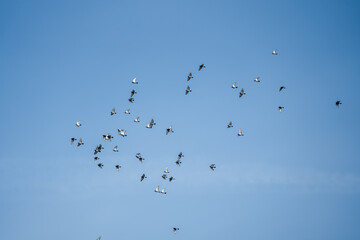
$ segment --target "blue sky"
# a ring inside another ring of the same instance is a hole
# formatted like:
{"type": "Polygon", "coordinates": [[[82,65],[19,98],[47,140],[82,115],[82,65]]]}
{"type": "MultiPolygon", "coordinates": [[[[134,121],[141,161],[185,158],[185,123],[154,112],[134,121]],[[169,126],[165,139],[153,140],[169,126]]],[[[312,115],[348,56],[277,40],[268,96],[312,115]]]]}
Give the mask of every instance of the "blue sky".
{"type": "Polygon", "coordinates": [[[354,1],[167,1],[1,1],[0,6],[0,145],[0,232],[3,239],[95,239],[101,234],[103,239],[324,239],[359,239],[360,202],[360,151],[358,138],[360,131],[359,61],[360,47],[360,3],[354,1]],[[93,162],[93,148],[101,142],[105,148],[99,156],[105,168],[99,169],[93,162]],[[176,181],[169,183],[160,178],[166,166],[176,181]],[[70,143],[70,137],[82,137],[85,144],[78,148],[70,143]],[[180,151],[185,155],[182,166],[177,168],[175,162],[180,151]],[[132,105],[127,100],[133,87],[138,92],[132,105]],[[103,142],[102,135],[108,133],[116,135],[112,142],[103,142]],[[115,133],[118,128],[126,128],[128,137],[122,138],[115,133]],[[153,193],[158,184],[169,192],[165,195],[153,193]],[[157,124],[152,130],[144,127],[153,117],[157,124]],[[142,165],[135,157],[140,151],[145,159],[142,165]],[[173,125],[174,133],[166,136],[165,129],[173,125]],[[188,83],[186,77],[191,70],[195,77],[188,83]],[[238,99],[240,87],[245,89],[246,95],[238,99]],[[236,137],[239,127],[243,130],[245,137],[236,137]],[[171,231],[174,225],[181,229],[175,236],[171,231]],[[187,84],[193,89],[189,95],[184,95],[187,84]],[[143,182],[138,181],[143,172],[149,177],[143,182]],[[207,66],[203,71],[196,71],[201,62],[207,66]],[[110,117],[111,108],[116,107],[117,115],[110,117]],[[135,76],[140,83],[135,86],[130,83],[135,76]],[[218,167],[213,173],[208,166],[213,163],[218,167]],[[118,174],[114,167],[117,163],[123,166],[118,174]],[[234,129],[225,128],[229,121],[233,121],[234,129]],[[344,102],[340,109],[335,106],[336,100],[344,102]],[[76,129],[75,122],[80,120],[84,126],[76,129]],[[119,145],[119,154],[111,151],[115,145],[119,145]],[[239,88],[234,90],[230,87],[236,80],[239,88]],[[135,116],[140,116],[140,124],[133,123],[135,116]],[[281,114],[276,107],[280,105],[286,107],[281,114]],[[271,53],[276,47],[279,55],[273,57],[271,53]],[[277,91],[282,84],[287,88],[282,92],[277,91]],[[123,113],[128,108],[132,109],[130,116],[123,113]],[[261,83],[252,82],[259,75],[261,83]]]}

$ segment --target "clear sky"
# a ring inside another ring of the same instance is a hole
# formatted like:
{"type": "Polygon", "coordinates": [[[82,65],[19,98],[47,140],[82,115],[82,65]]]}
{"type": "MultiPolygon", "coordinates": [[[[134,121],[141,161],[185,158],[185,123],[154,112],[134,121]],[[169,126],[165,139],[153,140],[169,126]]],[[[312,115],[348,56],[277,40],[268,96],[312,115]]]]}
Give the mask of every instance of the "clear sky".
{"type": "Polygon", "coordinates": [[[14,1],[0,2],[0,181],[0,231],[2,239],[35,239],[40,240],[95,239],[101,234],[103,240],[126,239],[272,239],[277,240],[360,239],[360,124],[359,66],[360,46],[360,5],[358,1],[199,1],[159,0],[151,1],[14,1]],[[99,169],[93,161],[93,149],[101,142],[105,148],[99,156],[105,168],[99,169]],[[160,178],[166,166],[175,180],[170,183],[160,178]],[[84,146],[70,145],[70,137],[83,138],[84,146]],[[167,195],[153,193],[157,185],[166,187],[167,195]],[[108,133],[116,135],[112,142],[103,142],[102,135],[108,133]],[[127,100],[132,89],[136,89],[135,102],[131,104],[127,100]],[[180,168],[175,162],[180,151],[185,155],[180,168]],[[152,130],[144,128],[152,117],[157,124],[152,130]],[[126,128],[128,137],[117,136],[117,128],[126,128]],[[134,157],[139,151],[145,159],[143,165],[134,157]],[[171,124],[175,133],[166,136],[165,131],[171,124]],[[188,83],[193,91],[188,96],[184,94],[188,83]],[[190,71],[195,75],[189,83],[185,79],[190,71]],[[139,80],[139,85],[130,84],[134,76],[139,80]],[[238,98],[241,87],[245,89],[246,95],[238,98]],[[233,121],[234,129],[225,128],[229,121],[233,121]],[[203,62],[207,67],[199,72],[197,68],[203,62]],[[115,106],[118,114],[111,117],[110,112],[115,106]],[[174,226],[181,228],[176,235],[171,231],[174,226]],[[117,154],[111,150],[116,144],[120,147],[117,154]],[[230,87],[236,80],[239,88],[234,90],[230,87]],[[335,105],[337,99],[343,102],[339,109],[335,105]],[[123,114],[126,108],[131,108],[131,115],[123,114]],[[77,128],[74,123],[80,120],[83,127],[77,128]],[[140,183],[141,173],[149,177],[140,183]],[[280,104],[285,107],[281,114],[277,109],[280,104]],[[241,127],[245,136],[236,136],[241,127]],[[214,172],[209,167],[213,162],[217,167],[214,172]],[[276,47],[278,51],[277,57],[271,54],[276,47]],[[287,86],[284,91],[278,92],[281,85],[287,86]],[[252,82],[259,75],[261,83],[252,82]],[[139,115],[141,123],[132,122],[139,115]],[[123,166],[117,173],[115,164],[123,166]]]}

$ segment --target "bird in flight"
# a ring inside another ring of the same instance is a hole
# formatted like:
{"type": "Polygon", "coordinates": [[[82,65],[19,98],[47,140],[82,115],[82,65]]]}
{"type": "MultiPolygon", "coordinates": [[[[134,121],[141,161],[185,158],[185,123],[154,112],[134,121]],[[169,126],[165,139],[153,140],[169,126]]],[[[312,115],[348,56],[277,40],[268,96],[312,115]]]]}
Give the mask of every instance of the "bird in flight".
{"type": "Polygon", "coordinates": [[[229,128],[233,127],[232,121],[231,120],[227,126],[227,128],[229,128]]]}
{"type": "Polygon", "coordinates": [[[181,162],[179,158],[175,163],[180,167],[180,166],[182,162],[181,162]]]}
{"type": "Polygon", "coordinates": [[[164,171],[164,173],[169,173],[168,168],[167,166],[164,171]]]}
{"type": "Polygon", "coordinates": [[[107,135],[103,135],[104,142],[106,140],[112,141],[110,140],[114,137],[109,134],[105,134],[107,135]]]}
{"type": "Polygon", "coordinates": [[[73,142],[77,140],[76,138],[75,138],[71,138],[71,144],[75,143],[73,142]]]}
{"type": "Polygon", "coordinates": [[[285,89],[287,88],[285,86],[281,86],[279,89],[279,93],[280,92],[285,89]]]}
{"type": "Polygon", "coordinates": [[[112,115],[116,114],[115,108],[114,106],[110,114],[112,117],[112,115]]]}
{"type": "Polygon", "coordinates": [[[192,89],[191,91],[190,86],[187,86],[187,88],[185,94],[186,95],[190,92],[192,92],[192,89]]]}
{"type": "Polygon", "coordinates": [[[104,165],[101,163],[100,164],[99,162],[98,167],[102,169],[104,165]]]}
{"type": "Polygon", "coordinates": [[[254,82],[260,82],[260,79],[259,81],[260,77],[256,77],[254,80],[254,82]]]}
{"type": "Polygon", "coordinates": [[[239,97],[240,98],[247,93],[244,92],[244,91],[243,87],[240,92],[239,97]]]}
{"type": "Polygon", "coordinates": [[[336,101],[336,103],[335,103],[338,108],[339,108],[339,106],[343,103],[340,101],[336,101]]]}
{"type": "Polygon", "coordinates": [[[272,53],[274,55],[278,55],[277,50],[278,49],[274,49],[272,53]]]}
{"type": "Polygon", "coordinates": [[[178,155],[178,159],[180,159],[185,156],[183,154],[181,151],[178,155]]]}
{"type": "Polygon", "coordinates": [[[78,147],[85,144],[83,142],[82,139],[82,138],[80,138],[77,144],[77,148],[78,147]]]}
{"type": "Polygon", "coordinates": [[[233,90],[234,89],[238,88],[238,86],[236,86],[237,82],[234,82],[232,86],[233,90]]]}
{"type": "Polygon", "coordinates": [[[96,161],[100,159],[99,157],[95,156],[94,159],[95,164],[96,162],[96,161]]]}
{"type": "Polygon", "coordinates": [[[138,84],[138,83],[136,78],[135,77],[132,81],[133,84],[138,84]]]}
{"type": "Polygon", "coordinates": [[[115,165],[116,170],[119,172],[119,169],[122,167],[119,165],[115,165]]]}
{"type": "Polygon", "coordinates": [[[142,174],[140,181],[142,182],[145,178],[147,178],[145,174],[142,174]]]}
{"type": "Polygon", "coordinates": [[[167,179],[167,175],[165,174],[163,174],[162,177],[165,181],[167,179]]]}
{"type": "Polygon", "coordinates": [[[118,129],[118,134],[124,137],[128,135],[126,135],[126,130],[122,129],[118,129]]]}
{"type": "Polygon", "coordinates": [[[166,194],[165,188],[164,187],[161,191],[161,194],[166,194]]]}
{"type": "Polygon", "coordinates": [[[173,231],[175,235],[176,233],[179,229],[180,228],[174,227],[173,226],[173,231]]]}
{"type": "Polygon", "coordinates": [[[95,150],[94,151],[94,155],[96,155],[96,154],[101,152],[102,149],[104,149],[101,144],[99,145],[97,145],[95,150]]]}
{"type": "Polygon", "coordinates": [[[82,126],[82,125],[79,120],[78,122],[77,120],[76,125],[78,127],[82,126]]]}
{"type": "Polygon", "coordinates": [[[168,133],[172,133],[175,131],[172,130],[172,126],[170,126],[170,127],[166,129],[166,135],[168,135],[168,133]]]}
{"type": "Polygon", "coordinates": [[[97,239],[97,240],[101,240],[101,236],[100,235],[97,239]]]}
{"type": "Polygon", "coordinates": [[[159,186],[157,186],[155,190],[155,192],[159,193],[159,186]]]}
{"type": "Polygon", "coordinates": [[[116,145],[113,149],[114,152],[118,152],[118,145],[116,145]]]}
{"type": "Polygon", "coordinates": [[[140,153],[137,153],[136,155],[136,159],[137,157],[142,164],[142,161],[145,160],[143,157],[142,158],[140,153]]]}
{"type": "Polygon", "coordinates": [[[193,77],[191,72],[190,72],[187,78],[187,81],[191,80],[193,77]]]}
{"type": "Polygon", "coordinates": [[[174,179],[175,181],[175,178],[171,176],[169,179],[169,182],[173,181],[174,179]]]}
{"type": "Polygon", "coordinates": [[[134,101],[134,98],[131,97],[127,100],[131,103],[135,102],[134,101]]]}
{"type": "Polygon", "coordinates": [[[199,67],[198,71],[203,70],[201,69],[205,68],[207,67],[203,64],[202,63],[199,67]]]}
{"type": "Polygon", "coordinates": [[[244,136],[243,132],[242,134],[242,129],[240,127],[238,134],[238,136],[244,136]]]}
{"type": "Polygon", "coordinates": [[[215,164],[212,164],[209,166],[212,171],[214,171],[215,167],[216,168],[215,164]]]}
{"type": "Polygon", "coordinates": [[[139,119],[139,117],[136,117],[134,120],[134,122],[137,122],[135,123],[140,122],[139,119]]]}
{"type": "Polygon", "coordinates": [[[146,128],[151,128],[155,125],[157,124],[154,122],[154,119],[151,119],[150,123],[147,124],[146,128]]]}
{"type": "Polygon", "coordinates": [[[130,114],[130,109],[126,109],[127,110],[123,113],[127,114],[130,114]]]}
{"type": "Polygon", "coordinates": [[[133,95],[137,93],[135,90],[132,90],[131,93],[131,97],[135,96],[133,95]]]}
{"type": "Polygon", "coordinates": [[[280,113],[281,112],[283,111],[281,110],[285,108],[283,106],[279,106],[278,108],[280,113]]]}

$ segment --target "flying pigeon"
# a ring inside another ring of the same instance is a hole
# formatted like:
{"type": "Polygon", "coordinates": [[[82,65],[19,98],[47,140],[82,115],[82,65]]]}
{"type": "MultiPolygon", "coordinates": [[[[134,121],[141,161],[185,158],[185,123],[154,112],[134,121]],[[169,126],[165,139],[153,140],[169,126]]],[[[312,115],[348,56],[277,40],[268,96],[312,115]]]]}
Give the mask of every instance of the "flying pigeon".
{"type": "Polygon", "coordinates": [[[175,178],[171,176],[169,179],[169,182],[173,181],[174,179],[175,181],[175,178]]]}
{"type": "Polygon", "coordinates": [[[104,149],[101,144],[99,145],[97,145],[95,150],[94,151],[94,155],[96,155],[96,154],[101,152],[102,149],[104,149]]]}
{"type": "Polygon", "coordinates": [[[116,145],[113,149],[114,152],[118,152],[118,146],[116,145]]]}
{"type": "Polygon", "coordinates": [[[232,86],[233,90],[234,89],[238,88],[238,86],[236,86],[237,82],[234,82],[232,86]]]}
{"type": "Polygon", "coordinates": [[[135,77],[132,81],[133,84],[138,84],[137,80],[136,79],[135,77]]]}
{"type": "Polygon", "coordinates": [[[178,160],[179,160],[183,157],[184,157],[183,153],[181,151],[178,155],[178,160]]]}
{"type": "Polygon", "coordinates": [[[130,114],[130,109],[126,109],[127,110],[123,113],[127,114],[130,114]]]}
{"type": "Polygon", "coordinates": [[[229,128],[233,127],[232,122],[231,120],[227,126],[227,128],[229,128]]]}
{"type": "Polygon", "coordinates": [[[165,168],[164,173],[169,173],[168,168],[167,166],[166,169],[165,168]]]}
{"type": "Polygon", "coordinates": [[[272,53],[274,55],[279,55],[277,53],[277,49],[274,49],[272,53]]]}
{"type": "Polygon", "coordinates": [[[82,142],[82,138],[80,138],[78,142],[77,147],[78,147],[85,144],[82,142]]]}
{"type": "Polygon", "coordinates": [[[192,78],[193,78],[192,73],[190,72],[187,78],[187,82],[188,81],[192,78]]]}
{"type": "Polygon", "coordinates": [[[281,110],[285,108],[283,106],[279,106],[278,108],[280,113],[281,112],[283,111],[281,110]]]}
{"type": "Polygon", "coordinates": [[[206,68],[204,64],[201,64],[199,67],[198,71],[203,70],[201,69],[206,68]]]}
{"type": "Polygon", "coordinates": [[[244,91],[243,87],[240,92],[239,97],[240,98],[247,93],[244,92],[244,91]]]}
{"type": "Polygon", "coordinates": [[[281,86],[279,90],[279,92],[287,88],[284,87],[286,86],[281,86]]]}
{"type": "Polygon", "coordinates": [[[99,163],[98,166],[100,168],[102,168],[104,165],[101,163],[99,163]]]}
{"type": "Polygon", "coordinates": [[[151,128],[155,125],[157,124],[153,121],[155,120],[153,118],[150,122],[150,123],[147,124],[146,128],[151,128]]]}
{"type": "Polygon", "coordinates": [[[181,162],[179,158],[175,163],[180,167],[180,166],[182,162],[181,162]]]}
{"type": "Polygon", "coordinates": [[[254,80],[254,82],[260,82],[260,79],[259,81],[260,77],[256,77],[254,80]]]}
{"type": "Polygon", "coordinates": [[[145,174],[142,174],[140,181],[142,182],[145,178],[147,178],[145,174]]]}
{"type": "Polygon", "coordinates": [[[133,95],[137,93],[135,90],[132,90],[131,93],[131,97],[135,96],[133,95]]]}
{"type": "Polygon", "coordinates": [[[210,169],[214,171],[215,167],[216,168],[215,164],[211,164],[210,167],[210,169]]]}
{"type": "Polygon", "coordinates": [[[167,179],[167,175],[165,174],[163,174],[162,177],[165,181],[167,179]]]}
{"type": "Polygon", "coordinates": [[[131,103],[135,102],[134,101],[134,98],[131,97],[127,100],[131,103]]]}
{"type": "Polygon", "coordinates": [[[159,186],[157,186],[155,190],[155,192],[159,193],[159,186]]]}
{"type": "Polygon", "coordinates": [[[96,164],[96,161],[100,159],[100,158],[96,156],[95,158],[94,156],[94,161],[96,164]]]}
{"type": "Polygon", "coordinates": [[[142,158],[140,153],[137,153],[136,155],[136,159],[137,157],[142,164],[142,161],[145,160],[143,157],[142,158]]]}
{"type": "Polygon", "coordinates": [[[118,134],[124,137],[128,135],[124,134],[126,133],[126,130],[122,129],[118,129],[118,134]]]}
{"type": "Polygon", "coordinates": [[[73,142],[77,140],[78,139],[72,138],[71,139],[71,144],[75,143],[73,142]]]}
{"type": "Polygon", "coordinates": [[[82,126],[82,125],[79,120],[78,122],[77,120],[76,125],[78,127],[82,126]]]}
{"type": "Polygon", "coordinates": [[[114,107],[111,112],[111,114],[110,112],[111,116],[115,114],[116,114],[115,107],[114,107]]]}
{"type": "Polygon", "coordinates": [[[243,135],[242,131],[240,127],[238,134],[238,136],[244,136],[244,133],[243,135]]]}
{"type": "Polygon", "coordinates": [[[134,120],[134,122],[140,122],[139,119],[139,117],[136,117],[134,120]]]}
{"type": "Polygon", "coordinates": [[[114,137],[109,134],[105,134],[107,135],[103,135],[104,142],[106,140],[112,141],[110,140],[114,137]]]}
{"type": "Polygon", "coordinates": [[[335,103],[338,108],[339,108],[339,106],[343,103],[340,101],[336,101],[336,103],[335,103]]]}
{"type": "Polygon", "coordinates": [[[193,92],[192,91],[188,85],[185,93],[186,96],[189,92],[193,92]]]}
{"type": "Polygon", "coordinates": [[[122,167],[120,165],[116,165],[115,167],[118,172],[120,171],[118,170],[122,167]]]}
{"type": "Polygon", "coordinates": [[[165,188],[164,187],[161,191],[161,194],[166,194],[165,188]]]}
{"type": "Polygon", "coordinates": [[[168,135],[168,133],[172,133],[175,131],[172,130],[172,126],[170,126],[170,127],[166,129],[166,135],[168,135]]]}
{"type": "Polygon", "coordinates": [[[173,231],[176,235],[176,231],[178,231],[180,229],[176,227],[173,227],[173,231]]]}
{"type": "Polygon", "coordinates": [[[100,235],[97,239],[97,240],[101,240],[101,236],[100,235]]]}

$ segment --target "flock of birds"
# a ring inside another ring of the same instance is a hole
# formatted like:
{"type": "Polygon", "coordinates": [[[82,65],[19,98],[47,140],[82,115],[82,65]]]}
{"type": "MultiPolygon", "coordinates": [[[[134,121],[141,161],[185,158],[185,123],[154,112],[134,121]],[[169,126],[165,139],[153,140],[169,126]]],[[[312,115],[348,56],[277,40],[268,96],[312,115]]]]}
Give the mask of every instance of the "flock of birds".
{"type": "MultiPolygon", "coordinates": [[[[95,148],[94,153],[94,163],[101,159],[96,155],[101,152],[104,148],[102,144],[98,144],[95,148]]],[[[165,180],[171,182],[176,179],[172,176],[168,177],[169,171],[168,167],[166,167],[161,177],[165,180]]],[[[111,141],[115,137],[108,133],[102,136],[104,141],[111,141]]],[[[160,189],[159,185],[155,188],[154,193],[167,194],[165,188],[160,189]]],[[[130,98],[127,100],[131,103],[135,102],[134,95],[138,93],[133,89],[130,94],[130,98]]],[[[176,161],[176,165],[180,167],[181,163],[181,160],[184,156],[182,152],[180,152],[176,161]]],[[[149,129],[153,128],[156,124],[153,118],[145,127],[149,129]]],[[[126,137],[126,129],[117,129],[119,136],[126,137]]],[[[141,163],[146,159],[141,156],[141,153],[137,153],[135,156],[141,163]]],[[[172,125],[166,129],[166,135],[174,133],[172,125]]],[[[188,85],[185,91],[185,96],[192,92],[190,86],[188,85]]],[[[239,94],[239,98],[244,97],[242,96],[246,95],[244,88],[242,88],[239,94]]],[[[82,138],[80,137],[77,143],[77,147],[84,145],[82,138]]],[[[140,182],[144,181],[147,177],[144,172],[140,178],[140,182]]],[[[110,111],[110,116],[117,114],[115,107],[110,111]]],[[[231,89],[238,89],[237,82],[233,82],[231,89]]],[[[240,128],[236,136],[244,136],[242,129],[240,128]]],[[[197,70],[200,71],[207,67],[202,63],[197,70]]],[[[188,82],[193,78],[193,74],[190,72],[187,77],[188,82]]],[[[213,171],[217,168],[215,164],[212,164],[208,167],[213,171]]],[[[339,100],[334,103],[338,108],[343,103],[339,100]]],[[[81,122],[77,121],[74,125],[78,128],[82,126],[81,122]]],[[[132,84],[137,85],[139,83],[135,77],[132,81],[132,84]]],[[[172,230],[175,234],[180,229],[177,227],[173,227],[172,230]]],[[[255,83],[260,83],[260,77],[256,77],[254,80],[255,83]]],[[[232,121],[230,121],[226,128],[232,128],[233,126],[232,121]]],[[[139,116],[134,119],[134,123],[140,123],[139,116]]],[[[103,163],[99,162],[97,166],[102,169],[104,167],[103,163]]],[[[280,86],[279,93],[287,88],[284,86],[280,86]]],[[[119,171],[121,167],[120,165],[115,165],[115,170],[119,171]]],[[[77,139],[73,137],[70,139],[72,145],[77,139]]],[[[113,148],[113,152],[118,152],[118,147],[117,145],[113,148]]],[[[278,106],[279,113],[285,108],[282,106],[278,106]]],[[[272,55],[278,55],[276,48],[272,53],[272,55]]],[[[124,113],[126,114],[130,114],[130,109],[126,109],[124,113]]],[[[98,240],[102,239],[100,235],[97,239],[98,240]]]]}

